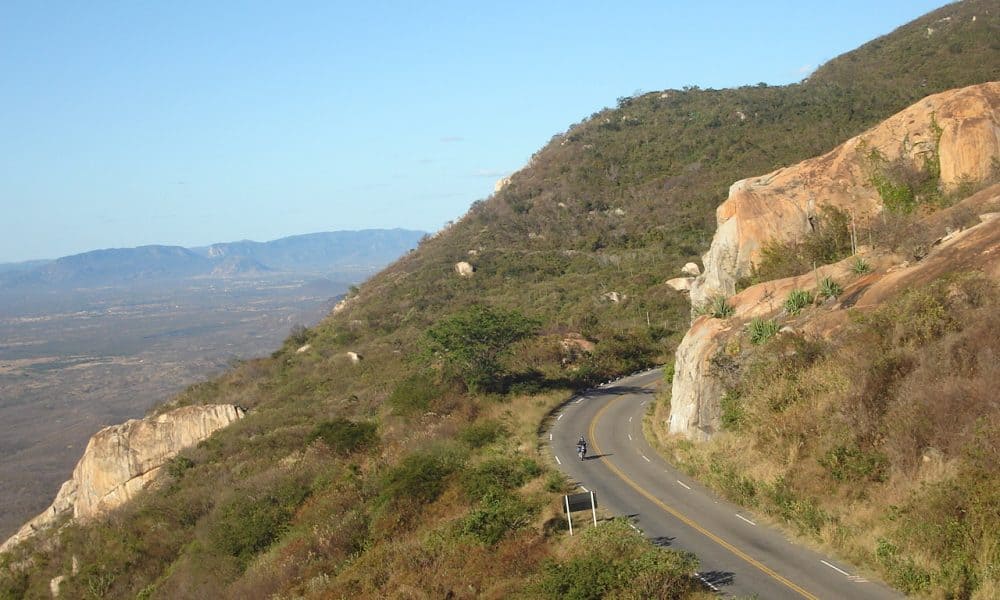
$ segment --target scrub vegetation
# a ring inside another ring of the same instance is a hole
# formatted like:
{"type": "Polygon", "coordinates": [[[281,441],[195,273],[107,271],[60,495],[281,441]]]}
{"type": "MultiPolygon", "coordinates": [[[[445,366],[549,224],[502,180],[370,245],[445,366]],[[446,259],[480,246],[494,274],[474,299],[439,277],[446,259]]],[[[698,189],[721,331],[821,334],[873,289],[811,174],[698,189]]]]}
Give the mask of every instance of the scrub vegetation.
{"type": "MultiPolygon", "coordinates": [[[[237,403],[250,409],[246,417],[184,453],[163,483],[107,518],[66,527],[57,535],[26,544],[0,560],[0,598],[46,596],[51,578],[62,574],[65,597],[213,598],[384,597],[400,593],[433,597],[700,597],[693,556],[653,547],[620,522],[605,523],[574,539],[564,535],[558,499],[567,484],[548,462],[536,436],[545,415],[582,387],[669,360],[690,319],[687,299],[662,283],[707,248],[714,226],[714,210],[734,181],[820,154],[930,93],[998,78],[997,13],[987,1],[947,6],[819,69],[807,82],[783,87],[761,85],[722,90],[690,88],[630,96],[556,135],[507,186],[353,292],[342,309],[311,329],[299,331],[270,357],[244,362],[213,381],[194,386],[161,409],[193,403],[237,403]],[[474,264],[472,276],[455,275],[459,260],[474,264]],[[926,27],[947,16],[938,36],[926,37],[926,27]]],[[[860,345],[858,357],[882,347],[886,355],[868,365],[844,353],[858,408],[835,436],[760,428],[762,410],[798,415],[812,366],[834,362],[829,348],[812,349],[777,364],[789,381],[776,396],[754,389],[733,389],[733,423],[788,453],[798,440],[817,445],[784,480],[763,483],[737,475],[723,460],[708,461],[705,472],[750,504],[759,502],[816,535],[827,535],[833,512],[806,498],[799,478],[818,477],[844,496],[895,480],[900,458],[923,465],[914,434],[881,430],[908,427],[948,456],[972,456],[895,508],[896,520],[873,528],[886,542],[876,548],[892,577],[918,590],[925,576],[950,588],[982,584],[993,550],[964,540],[989,540],[987,513],[992,492],[976,477],[999,464],[983,441],[990,423],[953,419],[954,446],[938,439],[934,426],[896,416],[896,390],[924,371],[920,360],[954,360],[942,367],[987,373],[988,361],[958,351],[924,355],[922,347],[890,348],[897,326],[944,347],[964,331],[928,318],[909,322],[889,314],[856,334],[884,336],[882,345],[860,345]],[[924,511],[962,501],[953,528],[921,527],[924,511]],[[928,543],[946,550],[947,560],[937,562],[913,549],[928,543]]],[[[745,372],[780,356],[780,337],[755,347],[745,372]]]]}
{"type": "Polygon", "coordinates": [[[832,341],[814,341],[786,333],[765,344],[744,346],[744,351],[719,363],[728,389],[721,404],[724,432],[707,445],[673,444],[670,453],[691,473],[712,484],[730,498],[788,524],[795,531],[829,545],[856,562],[878,570],[887,581],[905,593],[954,598],[991,598],[1000,590],[1000,452],[1000,409],[995,396],[1000,374],[995,358],[1000,354],[1000,288],[979,273],[957,273],[905,293],[874,311],[856,314],[848,332],[832,341]]]}

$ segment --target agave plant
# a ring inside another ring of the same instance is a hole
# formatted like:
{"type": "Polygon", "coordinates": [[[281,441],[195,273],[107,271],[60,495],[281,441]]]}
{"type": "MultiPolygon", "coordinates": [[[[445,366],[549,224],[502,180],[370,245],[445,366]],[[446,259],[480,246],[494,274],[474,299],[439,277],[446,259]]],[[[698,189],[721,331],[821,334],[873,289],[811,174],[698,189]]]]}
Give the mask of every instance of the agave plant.
{"type": "Polygon", "coordinates": [[[860,275],[866,274],[872,271],[872,267],[870,263],[863,258],[859,256],[854,259],[851,264],[850,268],[853,273],[860,275]]]}
{"type": "Polygon", "coordinates": [[[778,333],[780,328],[777,322],[772,319],[767,320],[757,317],[750,321],[747,326],[751,343],[758,345],[763,343],[778,333]]]}
{"type": "Polygon", "coordinates": [[[820,297],[825,298],[836,298],[843,292],[843,288],[830,277],[826,277],[820,281],[818,292],[820,297]]]}
{"type": "Polygon", "coordinates": [[[729,304],[727,298],[721,295],[716,295],[698,309],[696,314],[703,315],[709,315],[715,318],[728,318],[735,314],[735,310],[733,306],[729,304]]]}
{"type": "Polygon", "coordinates": [[[804,308],[812,303],[814,298],[812,293],[804,290],[793,290],[789,295],[784,303],[784,307],[787,313],[791,315],[796,315],[804,308]]]}

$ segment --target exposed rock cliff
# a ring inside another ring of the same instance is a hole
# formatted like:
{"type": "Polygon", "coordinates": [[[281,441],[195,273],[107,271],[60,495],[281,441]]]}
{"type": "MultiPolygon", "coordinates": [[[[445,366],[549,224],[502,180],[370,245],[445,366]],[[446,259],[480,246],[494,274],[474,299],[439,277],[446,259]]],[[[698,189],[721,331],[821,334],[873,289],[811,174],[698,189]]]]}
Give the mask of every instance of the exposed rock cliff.
{"type": "MultiPolygon", "coordinates": [[[[936,156],[940,166],[940,185],[946,190],[966,182],[982,181],[991,175],[1000,159],[1000,81],[932,95],[825,155],[762,176],[739,181],[731,187],[728,199],[717,209],[718,228],[704,260],[704,272],[689,284],[692,306],[701,306],[717,293],[730,298],[736,314],[728,320],[698,317],[677,350],[668,431],[704,440],[718,429],[722,384],[711,375],[711,360],[733,335],[738,335],[751,317],[776,315],[791,289],[813,290],[821,277],[849,280],[848,261],[821,267],[818,272],[756,285],[734,296],[736,280],[749,274],[764,244],[771,240],[790,241],[808,235],[822,206],[833,206],[858,216],[878,214],[884,207],[872,181],[872,150],[877,150],[884,162],[905,161],[920,166],[928,156],[936,156]]],[[[830,307],[833,315],[796,325],[823,336],[844,319],[842,308],[874,306],[893,293],[959,266],[981,269],[996,277],[1000,256],[1000,225],[985,218],[983,224],[941,241],[924,260],[909,266],[901,257],[876,253],[868,257],[876,272],[846,285],[841,302],[830,307]]],[[[996,186],[962,203],[963,209],[981,214],[999,209],[1000,189],[996,186]]]]}
{"type": "Polygon", "coordinates": [[[989,175],[1000,155],[1000,82],[992,82],[929,96],[866,132],[849,140],[825,155],[761,176],[741,180],[731,186],[728,198],[716,211],[718,226],[709,250],[703,258],[704,272],[691,285],[691,300],[696,307],[715,294],[733,295],[737,279],[749,274],[763,244],[770,240],[786,241],[807,235],[823,206],[842,208],[860,216],[882,211],[881,199],[871,182],[871,152],[876,150],[887,163],[901,158],[919,166],[929,156],[936,153],[940,164],[940,183],[946,190],[967,181],[981,181],[989,175]]]}
{"type": "Polygon", "coordinates": [[[1,552],[53,524],[62,517],[85,519],[102,514],[126,502],[156,477],[165,463],[183,449],[195,445],[219,429],[241,418],[244,413],[241,408],[230,405],[184,406],[160,415],[104,428],[91,438],[69,481],[63,484],[51,506],[26,524],[0,547],[1,552]]]}
{"type": "Polygon", "coordinates": [[[972,210],[982,215],[980,224],[943,238],[924,259],[914,264],[906,263],[901,257],[889,254],[868,254],[867,259],[874,269],[869,275],[859,276],[850,273],[850,259],[819,268],[818,272],[767,282],[750,287],[729,299],[735,314],[726,320],[702,316],[695,320],[676,351],[668,431],[697,440],[706,440],[719,429],[723,386],[712,360],[729,345],[738,346],[746,324],[753,317],[773,317],[780,314],[784,300],[792,290],[815,291],[817,280],[826,277],[848,282],[838,300],[825,304],[825,310],[789,322],[790,329],[814,337],[829,338],[848,322],[847,308],[862,310],[875,308],[904,291],[930,282],[953,271],[978,271],[995,280],[1000,280],[1000,219],[991,218],[991,211],[1000,210],[1000,185],[995,185],[958,206],[955,210],[972,210]]]}

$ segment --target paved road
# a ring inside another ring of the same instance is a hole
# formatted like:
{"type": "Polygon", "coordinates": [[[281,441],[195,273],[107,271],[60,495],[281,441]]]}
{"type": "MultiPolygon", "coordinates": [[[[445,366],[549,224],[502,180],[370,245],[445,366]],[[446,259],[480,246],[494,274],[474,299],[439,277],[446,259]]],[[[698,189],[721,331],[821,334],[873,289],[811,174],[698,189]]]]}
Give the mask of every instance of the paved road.
{"type": "Polygon", "coordinates": [[[855,568],[788,541],[781,532],[758,523],[753,514],[721,499],[661,459],[645,440],[641,427],[647,403],[653,400],[653,389],[662,376],[660,368],[601,386],[574,399],[557,412],[546,438],[561,469],[584,489],[596,492],[599,506],[611,514],[631,516],[633,523],[658,545],[691,551],[699,557],[701,579],[724,595],[755,596],[764,599],[902,598],[899,594],[882,584],[857,576],[855,568]],[[589,442],[588,459],[580,462],[575,453],[575,442],[583,434],[589,442]]]}

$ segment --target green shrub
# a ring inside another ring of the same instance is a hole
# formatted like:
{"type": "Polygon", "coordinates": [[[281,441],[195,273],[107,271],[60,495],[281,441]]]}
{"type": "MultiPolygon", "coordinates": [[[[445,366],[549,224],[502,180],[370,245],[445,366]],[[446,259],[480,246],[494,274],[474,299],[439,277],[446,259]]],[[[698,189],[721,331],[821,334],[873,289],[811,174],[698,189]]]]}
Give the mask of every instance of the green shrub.
{"type": "Polygon", "coordinates": [[[858,256],[851,262],[850,269],[854,274],[861,275],[872,272],[872,265],[862,257],[858,256]]]}
{"type": "Polygon", "coordinates": [[[217,507],[209,516],[209,537],[213,546],[226,555],[236,558],[241,568],[245,568],[252,557],[264,550],[281,537],[287,528],[295,510],[308,495],[308,488],[292,479],[278,483],[271,489],[254,492],[246,491],[217,507]]]}
{"type": "Polygon", "coordinates": [[[443,394],[443,390],[435,381],[432,372],[422,371],[413,374],[402,380],[393,390],[386,401],[394,413],[398,415],[411,415],[424,412],[429,409],[432,402],[443,394]]]}
{"type": "Polygon", "coordinates": [[[402,503],[427,504],[437,499],[446,487],[448,477],[459,469],[464,459],[458,452],[447,446],[439,446],[427,450],[415,452],[407,456],[396,466],[383,475],[380,481],[380,491],[377,502],[380,506],[402,503]]]}
{"type": "Polygon", "coordinates": [[[832,298],[837,298],[843,291],[842,287],[830,277],[825,277],[820,282],[818,292],[820,297],[825,299],[832,298]]]}
{"type": "Polygon", "coordinates": [[[720,400],[721,416],[721,424],[723,429],[735,431],[739,430],[745,422],[746,414],[742,400],[739,394],[733,391],[727,391],[720,400]]]}
{"type": "Polygon", "coordinates": [[[317,425],[309,436],[308,441],[321,440],[338,454],[344,455],[369,448],[377,444],[379,440],[377,432],[377,427],[374,423],[366,422],[355,422],[340,417],[334,420],[323,422],[317,425]]]}
{"type": "Polygon", "coordinates": [[[669,361],[663,368],[663,376],[664,382],[668,385],[672,385],[674,379],[675,373],[676,368],[675,361],[669,361]]]}
{"type": "Polygon", "coordinates": [[[487,545],[495,545],[509,532],[525,527],[529,524],[535,511],[518,496],[514,494],[499,492],[490,492],[480,501],[478,506],[463,519],[461,526],[462,533],[470,536],[487,545]]]}
{"type": "Polygon", "coordinates": [[[893,212],[902,213],[910,213],[916,205],[916,201],[914,193],[910,186],[904,183],[896,182],[882,172],[872,174],[871,181],[879,195],[886,209],[893,212]]]}
{"type": "Polygon", "coordinates": [[[879,538],[876,550],[876,561],[883,566],[889,575],[889,582],[895,587],[908,594],[913,594],[927,589],[931,582],[931,577],[929,573],[915,564],[912,558],[900,556],[899,548],[884,538],[879,538]]]}
{"type": "Polygon", "coordinates": [[[176,456],[169,460],[166,466],[167,472],[169,476],[175,479],[180,478],[186,471],[195,466],[195,464],[193,460],[185,456],[176,456]]]}
{"type": "Polygon", "coordinates": [[[932,117],[932,130],[935,136],[934,145],[923,152],[923,163],[920,167],[913,165],[908,158],[902,157],[890,162],[876,149],[871,150],[867,156],[872,172],[870,180],[882,200],[887,211],[898,213],[910,213],[920,204],[940,205],[943,198],[939,187],[940,179],[940,162],[938,152],[938,144],[942,130],[932,117]]]}
{"type": "Polygon", "coordinates": [[[735,309],[728,302],[726,297],[721,295],[716,295],[696,310],[696,313],[700,315],[709,315],[715,318],[728,318],[735,314],[735,309]]]}
{"type": "Polygon", "coordinates": [[[762,504],[767,512],[797,526],[800,533],[818,536],[822,528],[829,520],[829,515],[819,507],[815,499],[800,497],[783,477],[778,479],[771,485],[762,486],[764,499],[768,501],[762,504]]]}
{"type": "Polygon", "coordinates": [[[631,529],[625,519],[617,518],[596,528],[586,529],[570,557],[563,562],[550,561],[544,565],[540,579],[535,587],[539,595],[546,598],[580,600],[594,600],[608,597],[634,599],[657,598],[670,600],[683,598],[699,587],[690,574],[697,569],[697,561],[693,554],[657,548],[648,543],[640,534],[631,529]]]}
{"type": "Polygon", "coordinates": [[[501,422],[490,419],[475,422],[458,433],[458,439],[472,448],[477,449],[488,445],[509,434],[506,427],[501,422]]]}
{"type": "Polygon", "coordinates": [[[877,452],[867,452],[854,445],[840,445],[829,451],[819,459],[819,463],[828,470],[835,480],[843,482],[865,480],[876,482],[884,481],[888,467],[888,461],[884,454],[877,452]]]}
{"type": "Polygon", "coordinates": [[[744,476],[739,472],[716,457],[713,457],[709,464],[709,474],[726,496],[736,502],[745,506],[755,506],[757,502],[758,486],[754,480],[744,476]]]}
{"type": "Polygon", "coordinates": [[[562,494],[569,490],[569,484],[567,478],[562,472],[556,471],[552,471],[547,475],[545,482],[545,490],[552,493],[562,494]]]}
{"type": "Polygon", "coordinates": [[[756,345],[762,344],[778,333],[780,327],[774,319],[766,320],[759,317],[754,317],[747,326],[751,342],[756,345]]]}
{"type": "Polygon", "coordinates": [[[814,298],[811,292],[804,290],[792,290],[784,303],[784,308],[787,313],[791,315],[796,315],[804,308],[812,304],[814,298]]]}
{"type": "Polygon", "coordinates": [[[28,573],[25,569],[21,568],[14,569],[13,563],[10,553],[0,557],[0,600],[13,600],[25,598],[30,583],[28,573]]]}
{"type": "Polygon", "coordinates": [[[896,557],[885,562],[894,567],[901,579],[920,583],[922,574],[912,572],[911,561],[904,557],[907,551],[933,547],[938,564],[930,574],[934,587],[944,590],[944,597],[963,598],[977,596],[973,593],[985,580],[994,579],[1000,553],[1000,542],[995,510],[987,507],[1000,507],[1000,491],[997,486],[996,449],[996,429],[994,425],[992,432],[982,431],[975,450],[968,450],[969,454],[980,454],[980,465],[965,465],[953,477],[924,485],[894,516],[893,541],[900,545],[898,552],[886,552],[896,557]]]}
{"type": "Polygon", "coordinates": [[[653,365],[658,350],[657,345],[648,335],[648,331],[636,331],[638,332],[616,333],[598,343],[594,353],[583,365],[591,367],[593,375],[601,379],[627,374],[653,365]]]}
{"type": "Polygon", "coordinates": [[[489,459],[466,470],[461,477],[461,485],[467,497],[471,500],[475,500],[522,486],[528,481],[541,474],[541,469],[535,461],[529,458],[518,459],[503,457],[489,459]]]}

